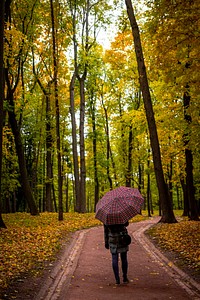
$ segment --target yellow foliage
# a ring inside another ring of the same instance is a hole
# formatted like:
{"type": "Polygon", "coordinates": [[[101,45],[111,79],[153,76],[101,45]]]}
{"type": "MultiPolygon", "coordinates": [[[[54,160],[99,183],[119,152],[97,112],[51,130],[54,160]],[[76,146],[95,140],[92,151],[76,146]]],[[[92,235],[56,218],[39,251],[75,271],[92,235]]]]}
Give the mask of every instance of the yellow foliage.
{"type": "MultiPolygon", "coordinates": [[[[68,239],[70,238],[70,233],[79,230],[95,226],[101,225],[102,223],[94,217],[94,213],[79,214],[77,213],[64,213],[64,221],[58,221],[58,217],[56,213],[41,213],[40,216],[32,216],[26,213],[17,213],[13,214],[4,214],[3,217],[8,229],[2,229],[0,232],[0,284],[3,288],[7,287],[11,279],[13,279],[20,275],[20,273],[26,272],[34,269],[38,264],[48,260],[52,260],[60,247],[63,238],[68,239]]],[[[145,218],[141,216],[137,216],[130,222],[143,220],[145,218]]]]}
{"type": "Polygon", "coordinates": [[[17,213],[15,214],[9,214],[3,215],[4,220],[8,228],[5,230],[1,230],[0,243],[0,285],[6,287],[9,281],[21,273],[29,270],[40,262],[52,259],[59,247],[61,238],[65,236],[69,237],[69,233],[79,229],[86,228],[91,226],[100,225],[99,221],[95,219],[93,214],[86,214],[82,215],[74,213],[72,214],[65,214],[65,219],[62,223],[57,220],[57,214],[53,213],[43,213],[39,216],[35,217],[25,213],[17,213]]]}
{"type": "Polygon", "coordinates": [[[9,67],[14,67],[18,62],[17,58],[19,54],[19,52],[23,50],[25,51],[25,49],[28,45],[27,39],[25,35],[23,33],[16,29],[14,25],[10,23],[7,23],[6,25],[5,33],[6,41],[4,51],[4,60],[6,68],[9,63],[9,67]]]}
{"type": "Polygon", "coordinates": [[[175,252],[177,255],[187,263],[187,266],[199,272],[200,270],[200,246],[199,248],[200,242],[200,222],[194,221],[183,221],[173,224],[157,224],[156,226],[149,230],[149,232],[163,249],[175,252]]]}

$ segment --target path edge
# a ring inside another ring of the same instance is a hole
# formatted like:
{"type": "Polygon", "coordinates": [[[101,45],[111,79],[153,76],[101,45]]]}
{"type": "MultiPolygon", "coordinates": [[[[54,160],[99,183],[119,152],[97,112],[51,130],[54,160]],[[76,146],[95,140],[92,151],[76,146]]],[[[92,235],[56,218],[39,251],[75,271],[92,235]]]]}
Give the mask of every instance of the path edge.
{"type": "Polygon", "coordinates": [[[200,299],[200,284],[179,268],[162,253],[161,254],[161,250],[156,247],[152,242],[145,234],[145,232],[158,222],[157,218],[153,219],[155,220],[146,221],[141,221],[144,222],[144,226],[135,232],[132,233],[133,237],[141,244],[151,257],[155,259],[156,262],[162,266],[165,270],[173,279],[180,286],[191,296],[199,297],[195,299],[200,299]]]}

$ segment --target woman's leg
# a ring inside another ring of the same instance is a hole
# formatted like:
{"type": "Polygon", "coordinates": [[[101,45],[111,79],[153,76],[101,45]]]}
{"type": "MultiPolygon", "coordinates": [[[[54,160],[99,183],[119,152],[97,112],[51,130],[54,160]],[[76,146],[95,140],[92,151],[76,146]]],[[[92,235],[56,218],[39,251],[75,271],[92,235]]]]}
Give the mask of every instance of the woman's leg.
{"type": "Polygon", "coordinates": [[[128,268],[127,252],[124,252],[122,253],[121,254],[122,269],[123,275],[123,282],[128,282],[127,274],[128,268]]]}
{"type": "Polygon", "coordinates": [[[112,266],[116,281],[116,284],[120,284],[119,270],[118,261],[118,253],[114,253],[114,255],[112,252],[112,266]]]}

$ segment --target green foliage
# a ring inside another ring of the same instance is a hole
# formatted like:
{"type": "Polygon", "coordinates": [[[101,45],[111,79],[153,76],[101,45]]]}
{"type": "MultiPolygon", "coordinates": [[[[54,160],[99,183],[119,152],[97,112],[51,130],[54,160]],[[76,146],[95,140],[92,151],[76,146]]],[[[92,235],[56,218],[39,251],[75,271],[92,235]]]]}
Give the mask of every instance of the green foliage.
{"type": "Polygon", "coordinates": [[[2,185],[1,189],[2,197],[4,200],[2,204],[2,208],[5,210],[9,208],[10,210],[13,204],[14,200],[13,197],[15,194],[20,184],[19,183],[19,177],[18,162],[17,157],[15,152],[14,139],[10,129],[6,127],[4,127],[3,136],[3,143],[2,147],[3,151],[2,164],[2,185]]]}
{"type": "MultiPolygon", "coordinates": [[[[180,186],[180,179],[185,179],[185,148],[183,136],[187,133],[188,143],[187,147],[192,151],[193,158],[194,176],[196,179],[196,184],[199,180],[195,177],[199,174],[199,165],[197,161],[199,158],[199,124],[196,117],[196,112],[199,111],[199,83],[200,79],[198,70],[199,66],[199,62],[197,58],[197,53],[200,47],[199,38],[199,24],[198,17],[200,6],[198,2],[192,1],[162,1],[147,1],[148,8],[145,12],[144,34],[143,35],[145,56],[148,61],[150,84],[154,101],[154,108],[157,124],[162,157],[166,180],[174,185],[177,184],[180,186]],[[183,97],[186,90],[191,98],[190,104],[186,111],[190,114],[192,120],[189,125],[184,119],[183,97]],[[170,162],[172,162],[173,168],[172,177],[169,176],[170,162]]],[[[199,192],[197,187],[196,192],[196,198],[199,199],[199,192]]]]}
{"type": "MultiPolygon", "coordinates": [[[[147,174],[150,174],[151,186],[152,208],[158,208],[158,193],[155,179],[146,121],[140,89],[132,35],[123,2],[113,1],[113,8],[108,1],[90,1],[88,33],[83,21],[86,15],[86,1],[80,1],[71,1],[69,8],[69,2],[55,3],[55,16],[58,70],[58,87],[60,114],[61,149],[63,176],[66,184],[63,188],[63,194],[68,190],[68,202],[70,210],[74,210],[73,153],[72,146],[69,92],[70,78],[74,71],[73,34],[76,35],[78,61],[81,72],[87,64],[87,79],[85,83],[86,114],[85,119],[86,179],[89,212],[94,209],[94,188],[96,183],[94,177],[94,162],[93,143],[95,139],[97,150],[96,157],[100,196],[109,189],[108,166],[113,186],[126,183],[127,177],[131,177],[132,183],[136,188],[140,185],[143,196],[147,194],[147,174]],[[109,50],[104,49],[98,42],[98,34],[102,27],[107,27],[112,21],[117,32],[109,50]],[[106,125],[108,125],[110,156],[107,160],[107,141],[106,125]],[[116,17],[111,16],[113,10],[118,10],[119,19],[118,25],[114,24],[116,17]],[[132,149],[131,158],[131,175],[128,167],[130,145],[132,149]],[[75,29],[72,20],[76,9],[75,29]],[[132,140],[129,144],[130,128],[132,128],[132,140]],[[93,129],[94,115],[96,128],[94,133],[93,129]],[[150,166],[146,165],[149,157],[150,166]]],[[[139,24],[157,125],[163,166],[167,183],[173,185],[174,206],[177,207],[176,185],[182,198],[180,179],[186,179],[183,133],[190,132],[190,140],[188,145],[193,151],[194,179],[197,200],[200,192],[199,170],[199,102],[199,48],[199,3],[194,1],[190,6],[188,1],[178,1],[177,5],[163,0],[159,1],[145,1],[151,8],[145,11],[139,9],[142,1],[135,1],[135,9],[139,24]],[[190,86],[191,102],[189,111],[193,120],[189,126],[183,119],[183,94],[188,81],[190,86]],[[172,174],[168,171],[172,162],[172,174]],[[184,67],[189,63],[189,68],[184,67]]],[[[5,66],[9,66],[13,86],[19,80],[14,96],[15,108],[23,140],[29,177],[38,205],[42,211],[45,200],[46,170],[46,123],[50,123],[50,131],[52,138],[52,155],[53,177],[52,182],[57,202],[57,165],[55,152],[56,144],[54,90],[52,78],[53,70],[51,21],[49,3],[45,1],[33,1],[24,0],[11,2],[11,22],[6,24],[5,62],[5,66]],[[47,117],[46,112],[46,94],[50,100],[50,108],[47,117]]],[[[18,190],[19,170],[12,139],[12,147],[6,147],[6,136],[3,147],[5,155],[3,159],[3,201],[7,204],[8,198],[18,190]]],[[[75,110],[78,126],[79,116],[80,89],[76,81],[75,86],[75,110]]],[[[6,110],[12,109],[7,101],[3,104],[6,110]]],[[[10,126],[5,118],[6,126],[10,126]]]]}

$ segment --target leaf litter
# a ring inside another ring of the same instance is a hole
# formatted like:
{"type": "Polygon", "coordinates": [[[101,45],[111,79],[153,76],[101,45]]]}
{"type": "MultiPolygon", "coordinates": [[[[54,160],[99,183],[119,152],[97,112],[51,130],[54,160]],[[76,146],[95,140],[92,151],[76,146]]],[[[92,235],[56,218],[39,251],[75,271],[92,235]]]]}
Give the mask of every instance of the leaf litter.
{"type": "MultiPolygon", "coordinates": [[[[94,217],[94,213],[87,213],[83,214],[75,213],[64,213],[64,220],[59,222],[57,213],[42,213],[38,216],[32,216],[27,213],[16,213],[14,214],[2,214],[7,229],[0,229],[0,285],[1,289],[6,289],[13,280],[20,280],[20,275],[27,272],[32,272],[34,276],[41,271],[45,262],[49,262],[54,260],[62,244],[63,239],[69,240],[73,231],[80,230],[103,224],[94,217]]],[[[140,216],[136,216],[133,221],[139,221],[144,219],[146,217],[140,216]]]]}
{"type": "Polygon", "coordinates": [[[177,223],[169,224],[158,223],[147,231],[147,235],[149,235],[160,248],[166,251],[170,251],[172,256],[174,254],[176,257],[176,264],[186,270],[190,273],[195,275],[196,277],[200,277],[200,221],[189,221],[185,219],[177,223]]]}

